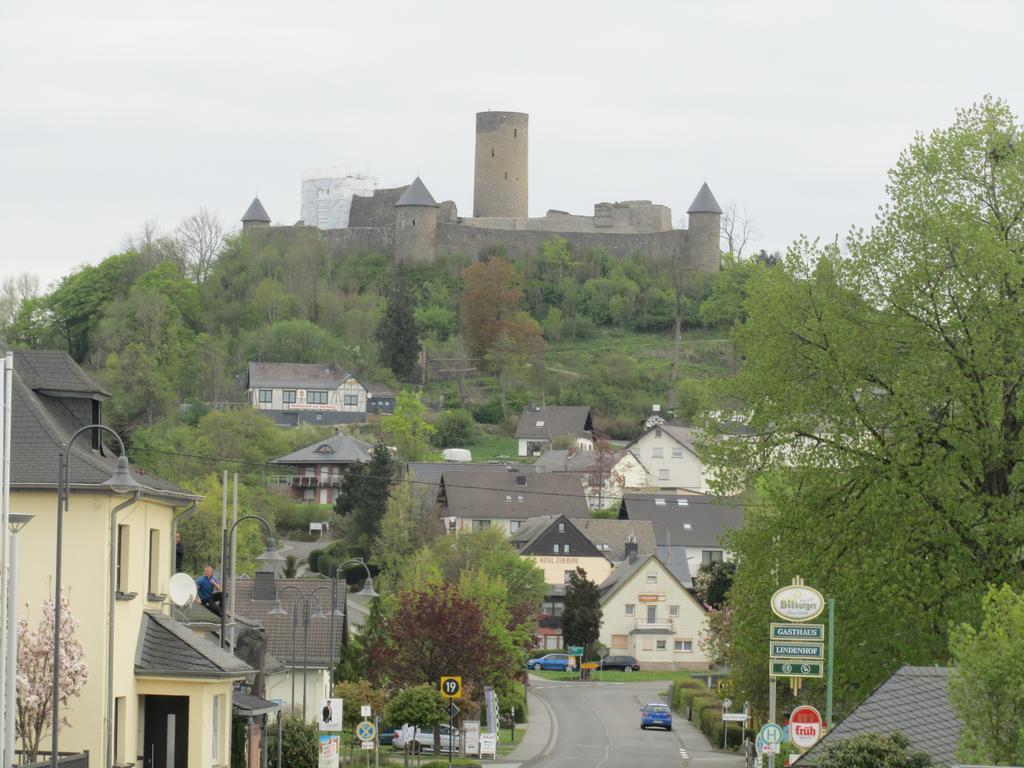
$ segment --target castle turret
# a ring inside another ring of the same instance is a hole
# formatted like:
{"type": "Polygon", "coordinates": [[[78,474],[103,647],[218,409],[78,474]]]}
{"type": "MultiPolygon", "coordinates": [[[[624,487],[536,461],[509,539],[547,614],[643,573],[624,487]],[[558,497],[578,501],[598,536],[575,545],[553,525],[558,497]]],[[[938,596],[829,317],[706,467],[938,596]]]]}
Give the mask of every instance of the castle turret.
{"type": "Polygon", "coordinates": [[[429,260],[436,256],[436,242],[438,205],[418,176],[402,195],[395,205],[395,238],[394,249],[396,262],[429,260]]]}
{"type": "Polygon", "coordinates": [[[721,258],[720,244],[722,211],[707,183],[705,182],[688,209],[687,248],[692,265],[700,271],[715,272],[719,270],[721,258]]]}
{"type": "Polygon", "coordinates": [[[243,232],[259,227],[268,227],[271,222],[270,218],[258,197],[255,197],[251,204],[241,218],[243,232]]]}
{"type": "Polygon", "coordinates": [[[528,114],[515,112],[488,112],[476,113],[476,144],[473,217],[528,217],[528,114]]]}

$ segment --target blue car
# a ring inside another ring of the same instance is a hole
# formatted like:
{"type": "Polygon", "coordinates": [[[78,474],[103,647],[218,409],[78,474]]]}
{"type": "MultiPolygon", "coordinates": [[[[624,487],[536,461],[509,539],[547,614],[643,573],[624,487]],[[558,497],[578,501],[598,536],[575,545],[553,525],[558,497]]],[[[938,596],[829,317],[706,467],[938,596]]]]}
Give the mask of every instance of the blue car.
{"type": "Polygon", "coordinates": [[[564,653],[550,653],[541,657],[530,659],[527,663],[527,668],[539,671],[546,670],[567,671],[573,664],[573,658],[564,653]]]}
{"type": "Polygon", "coordinates": [[[661,703],[649,703],[641,709],[641,729],[646,729],[650,727],[658,727],[670,731],[672,730],[672,715],[669,707],[661,703]]]}

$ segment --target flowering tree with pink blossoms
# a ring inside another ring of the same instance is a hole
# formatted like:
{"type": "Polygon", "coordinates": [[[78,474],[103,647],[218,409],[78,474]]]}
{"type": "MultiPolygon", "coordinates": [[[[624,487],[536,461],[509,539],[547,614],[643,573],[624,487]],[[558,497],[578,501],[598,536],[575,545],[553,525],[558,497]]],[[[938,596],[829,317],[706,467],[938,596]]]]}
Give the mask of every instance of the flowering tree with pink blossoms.
{"type": "MultiPolygon", "coordinates": [[[[35,762],[41,742],[50,731],[52,712],[54,605],[53,598],[43,602],[41,619],[35,630],[30,629],[27,617],[20,617],[18,627],[18,649],[16,685],[17,702],[16,733],[29,762],[35,762]]],[[[70,725],[66,715],[68,699],[78,696],[88,677],[82,646],[77,637],[79,621],[71,614],[68,597],[64,593],[61,598],[60,674],[59,680],[61,717],[60,727],[70,725]]]]}

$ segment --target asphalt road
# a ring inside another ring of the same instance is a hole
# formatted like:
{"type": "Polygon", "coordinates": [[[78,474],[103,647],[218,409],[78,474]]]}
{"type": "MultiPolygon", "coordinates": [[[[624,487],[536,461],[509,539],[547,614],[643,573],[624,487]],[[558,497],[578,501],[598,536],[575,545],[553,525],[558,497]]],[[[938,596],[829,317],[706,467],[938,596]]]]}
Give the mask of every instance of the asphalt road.
{"type": "Polygon", "coordinates": [[[640,709],[647,702],[662,701],[668,683],[656,681],[619,684],[594,682],[583,683],[548,681],[533,677],[530,686],[531,707],[548,705],[554,718],[551,740],[540,756],[522,764],[523,768],[738,768],[743,765],[742,758],[734,754],[714,752],[700,732],[676,714],[673,731],[639,729],[640,709]]]}

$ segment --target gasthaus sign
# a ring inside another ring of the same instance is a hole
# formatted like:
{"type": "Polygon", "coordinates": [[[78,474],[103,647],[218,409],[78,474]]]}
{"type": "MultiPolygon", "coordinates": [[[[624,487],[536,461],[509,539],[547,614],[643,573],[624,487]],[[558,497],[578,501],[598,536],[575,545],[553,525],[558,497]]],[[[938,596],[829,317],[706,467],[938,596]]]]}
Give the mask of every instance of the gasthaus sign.
{"type": "Polygon", "coordinates": [[[809,621],[821,614],[825,606],[825,601],[822,595],[815,589],[802,585],[794,585],[781,588],[774,593],[771,600],[771,609],[775,615],[788,621],[797,622],[809,621]]]}

